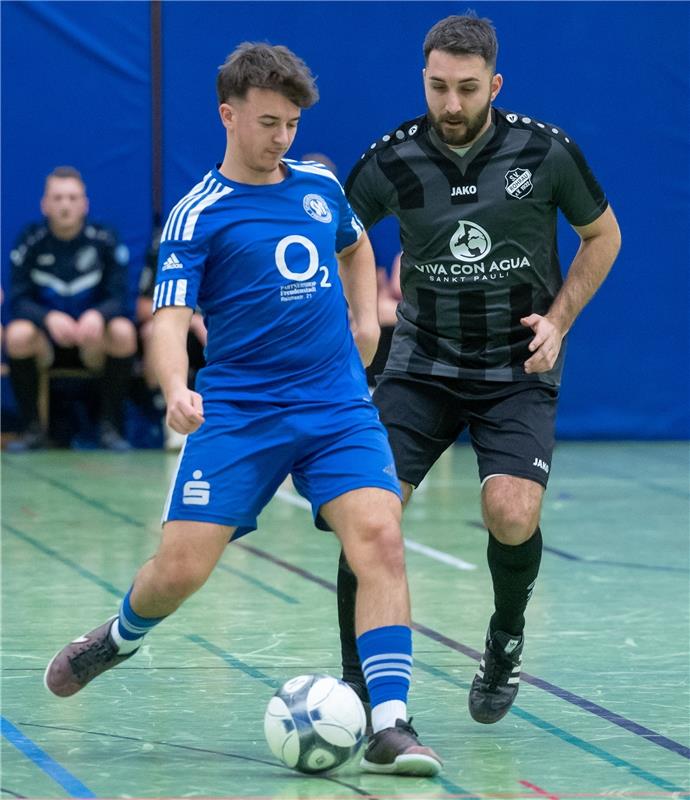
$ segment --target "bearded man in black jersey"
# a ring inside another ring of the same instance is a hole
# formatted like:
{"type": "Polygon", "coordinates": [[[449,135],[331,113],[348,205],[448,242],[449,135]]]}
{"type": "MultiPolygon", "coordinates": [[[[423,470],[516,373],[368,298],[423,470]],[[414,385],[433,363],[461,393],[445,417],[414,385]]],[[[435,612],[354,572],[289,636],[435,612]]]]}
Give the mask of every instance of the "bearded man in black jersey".
{"type": "MultiPolygon", "coordinates": [[[[492,106],[503,84],[496,70],[497,42],[493,24],[470,14],[445,18],[432,27],[424,41],[426,114],[404,122],[370,146],[351,173],[345,188],[350,202],[367,229],[390,213],[399,219],[402,239],[401,296],[390,355],[373,397],[390,437],[405,503],[438,458],[467,427],[478,460],[483,518],[488,532],[488,556],[496,607],[489,622],[484,655],[469,692],[470,715],[480,723],[495,723],[508,712],[518,691],[524,639],[524,613],[537,578],[542,550],[540,512],[554,445],[555,417],[567,332],[609,272],[620,247],[620,232],[612,210],[577,145],[560,127],[492,106]],[[580,237],[580,246],[564,280],[558,258],[556,226],[558,208],[580,237]]],[[[337,580],[344,678],[366,698],[355,646],[353,620],[355,580],[342,556],[337,580]]]]}

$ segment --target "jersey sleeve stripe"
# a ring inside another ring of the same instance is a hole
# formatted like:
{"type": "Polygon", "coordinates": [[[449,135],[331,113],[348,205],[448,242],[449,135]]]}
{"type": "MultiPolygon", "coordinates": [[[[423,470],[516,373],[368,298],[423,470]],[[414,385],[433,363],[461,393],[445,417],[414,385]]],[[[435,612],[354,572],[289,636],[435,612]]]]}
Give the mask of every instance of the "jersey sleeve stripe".
{"type": "Polygon", "coordinates": [[[201,200],[189,211],[182,234],[182,240],[191,240],[200,214],[208,207],[223,197],[229,194],[234,190],[230,187],[222,186],[217,189],[201,200]]]}
{"type": "Polygon", "coordinates": [[[290,167],[295,170],[298,171],[310,173],[331,179],[340,186],[340,183],[335,175],[331,171],[324,167],[320,167],[315,164],[311,165],[306,163],[299,163],[288,161],[290,167]]]}
{"type": "Polygon", "coordinates": [[[152,307],[154,311],[157,307],[157,302],[160,289],[160,284],[157,284],[154,289],[153,297],[152,302],[152,307]]]}
{"type": "Polygon", "coordinates": [[[215,178],[211,178],[204,190],[204,191],[188,199],[184,206],[178,212],[173,229],[172,228],[170,239],[177,240],[181,239],[185,219],[190,210],[199,202],[212,193],[215,189],[217,185],[215,178]]]}
{"type": "Polygon", "coordinates": [[[210,170],[200,182],[195,185],[190,192],[180,199],[170,212],[161,236],[161,241],[165,241],[170,237],[170,233],[177,215],[184,204],[188,202],[190,198],[194,197],[203,192],[211,176],[210,170]]]}
{"type": "Polygon", "coordinates": [[[174,306],[186,306],[187,279],[178,279],[176,282],[174,300],[174,306]]]}

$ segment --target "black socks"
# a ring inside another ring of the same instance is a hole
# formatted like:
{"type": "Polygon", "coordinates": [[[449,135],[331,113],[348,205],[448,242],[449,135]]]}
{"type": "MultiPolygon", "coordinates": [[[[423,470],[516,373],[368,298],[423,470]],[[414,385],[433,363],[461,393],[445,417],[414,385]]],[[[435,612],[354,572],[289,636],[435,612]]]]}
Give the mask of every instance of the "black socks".
{"type": "Polygon", "coordinates": [[[38,409],[37,404],[39,376],[37,363],[34,357],[27,358],[9,358],[10,375],[13,389],[19,412],[25,428],[38,425],[38,409]]]}
{"type": "Polygon", "coordinates": [[[538,527],[530,539],[516,546],[502,544],[490,532],[487,554],[489,568],[492,575],[496,610],[490,621],[490,632],[498,630],[517,636],[521,636],[525,624],[524,613],[538,574],[541,558],[543,543],[540,528],[538,527]]]}
{"type": "Polygon", "coordinates": [[[368,693],[365,680],[362,671],[356,642],[355,621],[355,602],[357,587],[357,579],[347,562],[343,551],[341,549],[337,580],[337,592],[338,616],[340,632],[342,667],[344,681],[355,686],[357,693],[361,699],[368,701],[368,693]]]}

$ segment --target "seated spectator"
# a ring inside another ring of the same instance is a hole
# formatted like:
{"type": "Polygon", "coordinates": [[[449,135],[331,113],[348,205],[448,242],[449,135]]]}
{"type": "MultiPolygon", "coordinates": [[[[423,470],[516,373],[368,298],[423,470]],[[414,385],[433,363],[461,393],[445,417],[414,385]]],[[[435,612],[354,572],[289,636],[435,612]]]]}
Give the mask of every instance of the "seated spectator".
{"type": "Polygon", "coordinates": [[[390,276],[384,267],[377,268],[378,303],[378,314],[381,331],[378,348],[373,361],[366,371],[368,384],[371,388],[376,386],[376,377],[382,373],[387,360],[397,319],[397,307],[402,297],[400,285],[400,252],[393,261],[390,276]]]}
{"type": "MultiPolygon", "coordinates": [[[[160,243],[161,231],[159,228],[154,234],[140,278],[136,314],[142,353],[142,372],[147,388],[156,392],[159,388],[158,380],[154,370],[151,357],[151,339],[153,320],[153,297],[156,281],[158,254],[160,243]]],[[[188,380],[188,387],[193,389],[196,374],[205,364],[204,350],[206,343],[206,329],[202,316],[198,313],[193,313],[187,339],[187,349],[189,361],[188,380]]],[[[185,437],[166,427],[165,436],[166,449],[179,449],[185,437]]],[[[160,402],[165,404],[161,395],[160,402]]]]}
{"type": "Polygon", "coordinates": [[[20,238],[11,256],[13,266],[10,295],[11,321],[6,329],[5,342],[13,388],[23,422],[23,434],[7,448],[16,452],[41,448],[47,444],[47,432],[40,427],[37,401],[40,367],[85,367],[101,376],[101,413],[99,427],[99,442],[103,448],[119,451],[130,449],[122,434],[123,409],[136,343],[136,331],[125,311],[129,253],[110,229],[87,221],[88,203],[85,185],[79,172],[72,167],[58,167],[47,176],[40,208],[46,221],[29,227],[20,238]]]}

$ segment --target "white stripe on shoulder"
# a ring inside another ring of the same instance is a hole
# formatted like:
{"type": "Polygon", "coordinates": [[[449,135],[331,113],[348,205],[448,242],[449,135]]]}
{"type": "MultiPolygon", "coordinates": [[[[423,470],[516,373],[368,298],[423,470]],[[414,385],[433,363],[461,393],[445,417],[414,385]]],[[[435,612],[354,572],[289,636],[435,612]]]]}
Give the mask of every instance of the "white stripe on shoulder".
{"type": "Polygon", "coordinates": [[[223,197],[231,193],[233,188],[218,184],[219,187],[200,201],[189,211],[182,235],[182,240],[191,240],[200,214],[207,208],[223,197]]]}
{"type": "Polygon", "coordinates": [[[174,227],[176,218],[181,211],[184,205],[190,201],[190,198],[194,198],[203,193],[207,186],[212,173],[209,171],[200,182],[195,185],[190,191],[178,201],[169,214],[161,236],[161,241],[167,241],[170,237],[171,231],[174,227]]]}
{"type": "Polygon", "coordinates": [[[175,225],[171,232],[171,238],[177,240],[181,240],[186,217],[193,207],[215,191],[218,184],[217,180],[212,176],[203,192],[189,198],[185,204],[180,210],[175,221],[175,225]]]}
{"type": "Polygon", "coordinates": [[[297,171],[309,173],[329,178],[335,182],[340,186],[340,183],[337,177],[327,167],[320,165],[316,162],[296,162],[286,159],[285,160],[291,168],[297,171]]]}

